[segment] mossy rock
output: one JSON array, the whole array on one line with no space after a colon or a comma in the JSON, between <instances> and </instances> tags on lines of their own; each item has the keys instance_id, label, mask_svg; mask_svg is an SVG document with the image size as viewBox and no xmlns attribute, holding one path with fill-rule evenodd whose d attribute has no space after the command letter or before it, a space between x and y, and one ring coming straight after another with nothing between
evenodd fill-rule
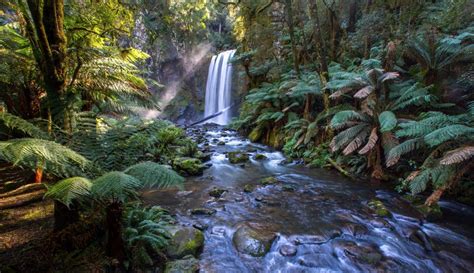
<instances>
[{"instance_id":1,"label":"mossy rock","mask_svg":"<svg viewBox=\"0 0 474 273\"><path fill-rule=\"evenodd\" d=\"M289 185L283 185L282 188L283 191L288 192L294 192L295 190L295 188L293 186Z\"/></svg>"},{"instance_id":2,"label":"mossy rock","mask_svg":"<svg viewBox=\"0 0 474 273\"><path fill-rule=\"evenodd\" d=\"M247 185L244 185L243 191L247 193L251 193L254 189L254 186L249 184L245 184Z\"/></svg>"},{"instance_id":3,"label":"mossy rock","mask_svg":"<svg viewBox=\"0 0 474 273\"><path fill-rule=\"evenodd\" d=\"M273 177L266 177L268 178L264 178L259 181L260 184L264 186L275 184L279 182L277 178Z\"/></svg>"},{"instance_id":4,"label":"mossy rock","mask_svg":"<svg viewBox=\"0 0 474 273\"><path fill-rule=\"evenodd\" d=\"M227 153L227 156L230 162L231 163L233 164L244 163L248 161L249 161L249 156L247 153L238 151L236 152L231 152Z\"/></svg>"},{"instance_id":5,"label":"mossy rock","mask_svg":"<svg viewBox=\"0 0 474 273\"><path fill-rule=\"evenodd\" d=\"M381 217L391 217L392 215L391 213L380 200L372 199L368 204L368 205L375 213L377 215Z\"/></svg>"},{"instance_id":6,"label":"mossy rock","mask_svg":"<svg viewBox=\"0 0 474 273\"><path fill-rule=\"evenodd\" d=\"M193 273L198 272L199 268L199 262L197 259L190 255L187 256L180 260L173 261L166 263L166 267L164 273Z\"/></svg>"},{"instance_id":7,"label":"mossy rock","mask_svg":"<svg viewBox=\"0 0 474 273\"><path fill-rule=\"evenodd\" d=\"M268 157L263 154L256 154L254 157L255 160L263 160L268 159L266 158Z\"/></svg>"},{"instance_id":8,"label":"mossy rock","mask_svg":"<svg viewBox=\"0 0 474 273\"><path fill-rule=\"evenodd\" d=\"M173 169L174 169L183 175L195 176L196 175L202 175L205 168L205 167L200 160L196 158L182 157L177 157L179 158L175 158L172 162Z\"/></svg>"},{"instance_id":9,"label":"mossy rock","mask_svg":"<svg viewBox=\"0 0 474 273\"><path fill-rule=\"evenodd\" d=\"M249 140L253 142L257 142L261 139L263 132L263 131L259 125L252 130L248 136Z\"/></svg>"},{"instance_id":10,"label":"mossy rock","mask_svg":"<svg viewBox=\"0 0 474 273\"><path fill-rule=\"evenodd\" d=\"M209 190L209 195L216 198L220 198L226 191L227 193L227 190L215 187L210 191Z\"/></svg>"},{"instance_id":11,"label":"mossy rock","mask_svg":"<svg viewBox=\"0 0 474 273\"><path fill-rule=\"evenodd\" d=\"M222 146L226 144L225 141L220 141L216 144Z\"/></svg>"},{"instance_id":12,"label":"mossy rock","mask_svg":"<svg viewBox=\"0 0 474 273\"><path fill-rule=\"evenodd\" d=\"M263 229L256 229L246 224L237 229L233 236L233 243L237 250L242 253L250 255L256 257L260 257L264 256L270 249L274 239L276 238L275 234L267 231Z\"/></svg>"},{"instance_id":13,"label":"mossy rock","mask_svg":"<svg viewBox=\"0 0 474 273\"><path fill-rule=\"evenodd\" d=\"M197 256L202 249L204 242L204 237L203 233L199 230L191 227L182 227L175 232L171 238L169 244L167 248L167 255L172 258L177 259L182 258L188 255L192 255Z\"/></svg>"},{"instance_id":14,"label":"mossy rock","mask_svg":"<svg viewBox=\"0 0 474 273\"><path fill-rule=\"evenodd\" d=\"M426 220L431 221L435 221L441 219L443 215L441 208L438 204L432 205L433 206L429 206L422 204L424 205L420 205L416 206L417 210L424 216Z\"/></svg>"}]
</instances>

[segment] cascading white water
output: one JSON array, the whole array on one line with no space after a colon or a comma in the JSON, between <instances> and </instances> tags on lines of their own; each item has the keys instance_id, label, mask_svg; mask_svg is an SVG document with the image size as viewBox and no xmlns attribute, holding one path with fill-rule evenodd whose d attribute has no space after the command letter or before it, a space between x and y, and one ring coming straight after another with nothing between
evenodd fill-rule
<instances>
[{"instance_id":1,"label":"cascading white water","mask_svg":"<svg viewBox=\"0 0 474 273\"><path fill-rule=\"evenodd\" d=\"M221 53L216 56L213 56L209 67L206 90L205 101L205 117L207 117L222 111L224 112L216 117L207 121L223 125L227 125L229 123L230 117L229 111L225 111L225 110L231 106L232 73L232 64L229 62L237 50L230 50Z\"/></svg>"}]
</instances>

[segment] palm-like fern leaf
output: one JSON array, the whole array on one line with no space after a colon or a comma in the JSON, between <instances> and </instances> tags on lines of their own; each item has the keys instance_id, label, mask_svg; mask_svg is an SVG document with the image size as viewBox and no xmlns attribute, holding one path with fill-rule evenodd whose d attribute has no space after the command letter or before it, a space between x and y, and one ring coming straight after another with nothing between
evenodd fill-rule
<instances>
[{"instance_id":1,"label":"palm-like fern leaf","mask_svg":"<svg viewBox=\"0 0 474 273\"><path fill-rule=\"evenodd\" d=\"M474 155L474 146L466 146L459 148L446 153L442 160L441 159L440 164L445 165L449 165L456 164L470 160Z\"/></svg>"},{"instance_id":2,"label":"palm-like fern leaf","mask_svg":"<svg viewBox=\"0 0 474 273\"><path fill-rule=\"evenodd\" d=\"M129 175L122 172L114 171L105 174L98 178L94 180L91 188L91 192L93 197L99 200L111 200L123 202L129 198L136 197L137 191L141 186L142 184L138 179L130 175Z\"/></svg>"},{"instance_id":3,"label":"palm-like fern leaf","mask_svg":"<svg viewBox=\"0 0 474 273\"><path fill-rule=\"evenodd\" d=\"M34 138L38 138L45 139L48 137L46 133L31 123L17 116L4 112L0 112L0 122L4 124L8 128L20 131Z\"/></svg>"},{"instance_id":4,"label":"palm-like fern leaf","mask_svg":"<svg viewBox=\"0 0 474 273\"><path fill-rule=\"evenodd\" d=\"M397 119L394 113L390 111L383 111L379 116L379 122L381 127L380 130L382 132L386 132L390 131L396 127L397 123Z\"/></svg>"},{"instance_id":5,"label":"palm-like fern leaf","mask_svg":"<svg viewBox=\"0 0 474 273\"><path fill-rule=\"evenodd\" d=\"M425 142L430 146L436 146L447 141L451 141L456 139L462 136L467 136L472 138L474 135L474 128L465 125L459 124L447 126L446 127L438 129L428 134L424 138Z\"/></svg>"},{"instance_id":6,"label":"palm-like fern leaf","mask_svg":"<svg viewBox=\"0 0 474 273\"><path fill-rule=\"evenodd\" d=\"M90 180L86 178L80 177L72 177L60 181L50 187L45 195L45 197L54 199L61 202L68 207L75 201L83 198L89 195L92 184Z\"/></svg>"},{"instance_id":7,"label":"palm-like fern leaf","mask_svg":"<svg viewBox=\"0 0 474 273\"><path fill-rule=\"evenodd\" d=\"M129 175L134 177L140 181L144 187L152 187L165 188L173 186L181 186L185 179L174 171L162 165L156 163L150 162L144 162L132 166L125 170L124 172Z\"/></svg>"}]
</instances>

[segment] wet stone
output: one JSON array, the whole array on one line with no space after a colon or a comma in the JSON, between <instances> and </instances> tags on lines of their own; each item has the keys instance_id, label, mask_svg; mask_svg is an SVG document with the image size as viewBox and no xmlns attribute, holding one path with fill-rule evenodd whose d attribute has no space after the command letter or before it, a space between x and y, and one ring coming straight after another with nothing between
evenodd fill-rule
<instances>
[{"instance_id":1,"label":"wet stone","mask_svg":"<svg viewBox=\"0 0 474 273\"><path fill-rule=\"evenodd\" d=\"M212 215L216 213L217 211L215 209L201 208L194 208L196 209L192 209L191 212L192 215Z\"/></svg>"},{"instance_id":2,"label":"wet stone","mask_svg":"<svg viewBox=\"0 0 474 273\"><path fill-rule=\"evenodd\" d=\"M246 224L244 224L238 228L234 234L233 239L233 243L237 250L242 253L250 255L256 257L260 257L265 255L269 251L273 241L275 238L275 234L264 229L256 229Z\"/></svg>"},{"instance_id":3,"label":"wet stone","mask_svg":"<svg viewBox=\"0 0 474 273\"><path fill-rule=\"evenodd\" d=\"M268 157L263 154L255 154L254 159L257 160L263 160L268 159L266 158Z\"/></svg>"},{"instance_id":4,"label":"wet stone","mask_svg":"<svg viewBox=\"0 0 474 273\"><path fill-rule=\"evenodd\" d=\"M297 247L292 245L284 245L280 247L279 252L282 256L286 256L287 257L291 256L295 256L297 252Z\"/></svg>"},{"instance_id":5,"label":"wet stone","mask_svg":"<svg viewBox=\"0 0 474 273\"><path fill-rule=\"evenodd\" d=\"M210 191L209 190L209 195L216 198L220 198L226 191L227 193L227 190L215 187Z\"/></svg>"},{"instance_id":6,"label":"wet stone","mask_svg":"<svg viewBox=\"0 0 474 273\"><path fill-rule=\"evenodd\" d=\"M254 187L252 185L248 184L247 183L244 187L244 192L249 193L251 193L254 189Z\"/></svg>"},{"instance_id":7,"label":"wet stone","mask_svg":"<svg viewBox=\"0 0 474 273\"><path fill-rule=\"evenodd\" d=\"M302 236L295 238L294 243L297 245L316 244L323 244L327 242L328 240L328 238L323 237L325 236L316 235L312 235L310 236Z\"/></svg>"},{"instance_id":8,"label":"wet stone","mask_svg":"<svg viewBox=\"0 0 474 273\"><path fill-rule=\"evenodd\" d=\"M235 151L237 152L229 152L227 153L227 157L232 164L244 163L248 161L249 161L249 155L245 152Z\"/></svg>"},{"instance_id":9,"label":"wet stone","mask_svg":"<svg viewBox=\"0 0 474 273\"><path fill-rule=\"evenodd\" d=\"M260 184L264 185L265 186L274 184L278 183L278 179L274 177L266 177L268 178L264 178L260 180Z\"/></svg>"},{"instance_id":10,"label":"wet stone","mask_svg":"<svg viewBox=\"0 0 474 273\"><path fill-rule=\"evenodd\" d=\"M187 255L197 255L202 248L204 241L204 236L202 232L192 227L182 227L177 230L172 236L169 244L167 248L167 256L174 258L181 258Z\"/></svg>"},{"instance_id":11,"label":"wet stone","mask_svg":"<svg viewBox=\"0 0 474 273\"><path fill-rule=\"evenodd\" d=\"M183 259L169 262L166 263L166 265L164 273L194 273L198 271L199 269L199 261L191 255L187 255L189 256L183 257Z\"/></svg>"}]
</instances>

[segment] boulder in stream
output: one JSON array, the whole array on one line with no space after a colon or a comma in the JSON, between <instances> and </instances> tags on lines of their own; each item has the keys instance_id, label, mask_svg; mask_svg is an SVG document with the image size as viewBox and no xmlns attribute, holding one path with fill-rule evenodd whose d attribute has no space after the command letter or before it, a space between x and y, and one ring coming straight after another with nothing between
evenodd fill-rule
<instances>
[{"instance_id":1,"label":"boulder in stream","mask_svg":"<svg viewBox=\"0 0 474 273\"><path fill-rule=\"evenodd\" d=\"M227 190L215 187L213 189L209 191L209 195L215 198L220 198L226 191L227 193Z\"/></svg>"},{"instance_id":2,"label":"boulder in stream","mask_svg":"<svg viewBox=\"0 0 474 273\"><path fill-rule=\"evenodd\" d=\"M199 268L199 261L191 255L189 255L184 257L180 260L173 261L166 263L165 273L193 273L198 272Z\"/></svg>"},{"instance_id":3,"label":"boulder in stream","mask_svg":"<svg viewBox=\"0 0 474 273\"><path fill-rule=\"evenodd\" d=\"M195 228L191 227L183 227L176 230L172 236L169 244L167 248L167 255L172 258L177 259L184 257L188 255L192 255L197 256L201 250L203 246L204 242L204 236L202 232Z\"/></svg>"},{"instance_id":4,"label":"boulder in stream","mask_svg":"<svg viewBox=\"0 0 474 273\"><path fill-rule=\"evenodd\" d=\"M274 184L278 183L278 179L274 177L267 177L265 178L264 178L259 181L261 185L265 186Z\"/></svg>"},{"instance_id":5,"label":"boulder in stream","mask_svg":"<svg viewBox=\"0 0 474 273\"><path fill-rule=\"evenodd\" d=\"M192 209L191 212L192 215L211 215L216 213L216 211L215 209L201 208L194 208L196 209Z\"/></svg>"},{"instance_id":6,"label":"boulder in stream","mask_svg":"<svg viewBox=\"0 0 474 273\"><path fill-rule=\"evenodd\" d=\"M172 160L173 169L174 169L183 175L195 176L196 175L202 175L205 168L205 167L200 160L196 158L183 157L179 157Z\"/></svg>"},{"instance_id":7,"label":"boulder in stream","mask_svg":"<svg viewBox=\"0 0 474 273\"><path fill-rule=\"evenodd\" d=\"M242 224L236 231L233 236L233 243L237 250L242 253L250 255L256 257L260 257L265 255L270 249L273 242L276 237L274 233L263 229L253 227L248 224Z\"/></svg>"},{"instance_id":8,"label":"boulder in stream","mask_svg":"<svg viewBox=\"0 0 474 273\"><path fill-rule=\"evenodd\" d=\"M263 160L267 159L267 156L263 154L255 154L254 159L257 160Z\"/></svg>"},{"instance_id":9,"label":"boulder in stream","mask_svg":"<svg viewBox=\"0 0 474 273\"><path fill-rule=\"evenodd\" d=\"M229 158L230 163L234 164L243 163L249 161L249 155L245 152L236 151L234 152L228 152L227 154L228 160Z\"/></svg>"}]
</instances>

